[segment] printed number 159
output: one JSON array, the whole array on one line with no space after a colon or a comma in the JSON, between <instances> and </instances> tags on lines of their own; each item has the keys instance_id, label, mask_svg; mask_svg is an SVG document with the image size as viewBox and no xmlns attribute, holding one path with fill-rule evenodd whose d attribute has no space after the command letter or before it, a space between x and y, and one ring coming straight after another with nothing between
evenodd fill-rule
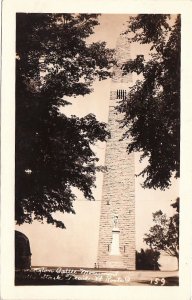
<instances>
[{"instance_id":1,"label":"printed number 159","mask_svg":"<svg viewBox=\"0 0 192 300\"><path fill-rule=\"evenodd\" d=\"M150 282L150 284L157 285L161 285L161 286L165 285L166 281L165 282L165 278L152 278Z\"/></svg>"}]
</instances>

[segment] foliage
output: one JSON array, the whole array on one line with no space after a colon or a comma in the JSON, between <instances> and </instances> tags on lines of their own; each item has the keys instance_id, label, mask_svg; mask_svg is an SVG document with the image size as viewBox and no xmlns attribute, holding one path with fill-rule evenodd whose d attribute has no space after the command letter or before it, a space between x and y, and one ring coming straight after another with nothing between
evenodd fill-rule
<instances>
[{"instance_id":1,"label":"foliage","mask_svg":"<svg viewBox=\"0 0 192 300\"><path fill-rule=\"evenodd\" d=\"M16 43L16 143L15 156L16 162L15 175L16 179L15 186L15 216L17 224L30 223L35 219L43 222L44 218L49 223L54 224L58 227L65 228L63 222L54 219L52 215L55 211L74 213L73 204L75 197L72 187L75 187L82 191L87 199L93 199L91 188L94 186L96 172L103 169L97 165L98 159L92 149L92 145L99 141L105 141L109 135L106 129L106 124L99 122L92 113L80 119L76 116L68 117L60 112L60 107L71 104L64 98L87 94L92 91L91 85L96 78L104 79L110 76L110 69L113 62L113 50L107 49L104 42L88 44L85 40L93 33L94 26L98 25L97 15L93 14L32 14L18 13L16 31L17 36Z\"/></svg>"},{"instance_id":2,"label":"foliage","mask_svg":"<svg viewBox=\"0 0 192 300\"><path fill-rule=\"evenodd\" d=\"M151 247L155 250L161 250L165 251L168 255L173 256L177 258L178 261L179 257L179 198L177 198L175 203L172 204L173 207L176 208L177 212L173 216L169 218L160 210L154 213L153 214L153 220L156 224L150 228L149 233L145 235L144 241Z\"/></svg>"},{"instance_id":3,"label":"foliage","mask_svg":"<svg viewBox=\"0 0 192 300\"><path fill-rule=\"evenodd\" d=\"M160 252L152 249L148 249L144 250L142 248L140 252L137 252L136 250L136 270L159 270L160 265L158 262L158 260L160 256Z\"/></svg>"},{"instance_id":4,"label":"foliage","mask_svg":"<svg viewBox=\"0 0 192 300\"><path fill-rule=\"evenodd\" d=\"M127 128L123 138L130 139L127 149L129 153L136 151L141 151L141 160L146 157L148 158L148 164L139 175L144 177L143 188L155 188L165 189L171 185L171 176L179 177L180 161L180 26L180 16L175 17L168 15L155 14L145 15L141 14L131 18L126 33L128 38L134 47L135 43L139 43L144 45L144 50L148 44L149 50L148 56L144 53L129 61L123 65L124 74L130 72L138 75L138 80L130 89L127 100L121 101L118 110L124 113L124 118L121 125Z\"/></svg>"}]
</instances>

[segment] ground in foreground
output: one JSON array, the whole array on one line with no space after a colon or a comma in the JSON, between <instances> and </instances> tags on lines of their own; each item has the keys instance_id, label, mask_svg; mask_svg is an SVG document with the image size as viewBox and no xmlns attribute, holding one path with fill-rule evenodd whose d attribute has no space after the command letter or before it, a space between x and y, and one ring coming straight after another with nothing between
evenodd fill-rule
<instances>
[{"instance_id":1,"label":"ground in foreground","mask_svg":"<svg viewBox=\"0 0 192 300\"><path fill-rule=\"evenodd\" d=\"M98 269L68 268L56 268L36 267L29 270L16 270L15 275L15 285L104 285L127 286L143 285L166 286L175 286L179 285L178 271L143 271L107 270Z\"/></svg>"}]
</instances>

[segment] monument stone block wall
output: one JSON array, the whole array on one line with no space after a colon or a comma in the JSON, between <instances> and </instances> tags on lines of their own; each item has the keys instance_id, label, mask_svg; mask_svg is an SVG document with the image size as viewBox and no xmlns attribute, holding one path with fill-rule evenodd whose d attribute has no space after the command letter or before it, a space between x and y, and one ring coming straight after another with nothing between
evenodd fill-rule
<instances>
[{"instance_id":1,"label":"monument stone block wall","mask_svg":"<svg viewBox=\"0 0 192 300\"><path fill-rule=\"evenodd\" d=\"M131 83L131 76L129 75L122 77L121 63L130 58L130 46L125 37L121 36L120 37L117 42L117 60L119 65L114 68L114 73L111 82L111 86L109 106L109 112L108 123L111 134L111 138L107 141L105 159L105 164L108 170L104 173L103 188L103 192L101 204L98 253L98 259L97 263L99 268L111 268L135 270L135 197L134 154L130 154L128 155L126 150L128 141L126 140L121 140L123 132L119 122L123 116L121 113L117 113L115 107L118 101L118 89L127 89L129 84ZM118 246L119 254L113 252Z\"/></svg>"}]
</instances>

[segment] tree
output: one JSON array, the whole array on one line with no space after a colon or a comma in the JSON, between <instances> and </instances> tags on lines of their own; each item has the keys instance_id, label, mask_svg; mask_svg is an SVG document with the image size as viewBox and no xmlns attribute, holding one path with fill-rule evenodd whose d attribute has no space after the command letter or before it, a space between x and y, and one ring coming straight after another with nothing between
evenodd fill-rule
<instances>
[{"instance_id":1,"label":"tree","mask_svg":"<svg viewBox=\"0 0 192 300\"><path fill-rule=\"evenodd\" d=\"M98 15L92 14L31 14L17 13L16 36L16 135L15 160L15 218L17 224L30 223L35 219L43 222L44 219L49 223L61 228L66 227L61 221L54 219L53 215L56 211L74 213L73 202L76 198L72 188L75 187L82 191L87 199L93 200L92 189L94 185L96 172L101 171L102 167L98 166L98 159L95 154L92 147L97 141L104 141L110 136L104 123L98 121L94 115L90 114L82 118L76 116L68 117L60 111L61 106L70 105L69 101L66 101L66 96L71 97L88 94L92 91L91 85L96 78L102 80L110 76L110 69L113 62L113 50L107 49L104 42L88 44L86 40L93 31L94 26L98 25Z\"/></svg>"},{"instance_id":2,"label":"tree","mask_svg":"<svg viewBox=\"0 0 192 300\"><path fill-rule=\"evenodd\" d=\"M171 185L171 178L173 175L178 179L180 171L180 26L180 14L176 17L164 14L145 15L141 14L131 18L128 26L128 30L125 33L133 46L137 43L150 46L149 57L142 53L134 59L129 61L122 66L124 74L130 72L139 75L138 80L130 89L127 99L122 100L119 105L118 110L124 113L124 118L121 125L127 129L123 137L125 139L130 139L127 149L129 153L136 151L141 151L141 155L140 160L148 157L148 164L139 175L144 176L143 188L155 188L165 189Z\"/></svg>"},{"instance_id":3,"label":"tree","mask_svg":"<svg viewBox=\"0 0 192 300\"><path fill-rule=\"evenodd\" d=\"M160 256L160 252L152 249L148 249L144 250L142 248L140 252L136 251L136 270L159 270L160 265L158 262L158 260Z\"/></svg>"},{"instance_id":4,"label":"tree","mask_svg":"<svg viewBox=\"0 0 192 300\"><path fill-rule=\"evenodd\" d=\"M171 205L176 209L177 212L173 216L169 218L160 210L154 213L153 214L153 220L155 223L155 225L151 227L148 234L145 234L144 242L152 248L152 249L161 251L162 250L169 255L177 258L177 261L179 261L179 198L177 198L175 202Z\"/></svg>"}]
</instances>

